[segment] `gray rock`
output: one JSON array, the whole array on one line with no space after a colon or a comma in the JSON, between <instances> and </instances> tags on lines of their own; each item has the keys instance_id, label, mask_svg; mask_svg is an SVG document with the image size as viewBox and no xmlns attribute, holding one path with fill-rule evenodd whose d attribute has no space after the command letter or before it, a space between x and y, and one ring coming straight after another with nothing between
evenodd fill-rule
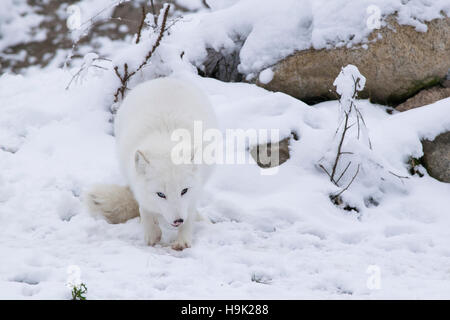
<instances>
[{"instance_id":1,"label":"gray rock","mask_svg":"<svg viewBox=\"0 0 450 320\"><path fill-rule=\"evenodd\" d=\"M230 52L221 51L217 51L211 48L207 48L207 57L204 63L204 70L199 70L199 74L200 74L206 77L214 78L222 81L229 82L239 82L243 79L242 74L239 73L237 68L240 63L239 50L237 50Z\"/></svg>"},{"instance_id":2,"label":"gray rock","mask_svg":"<svg viewBox=\"0 0 450 320\"><path fill-rule=\"evenodd\" d=\"M269 168L278 166L284 163L290 158L289 147L290 142L291 138L298 140L297 134L293 132L292 137L288 137L276 143L261 144L253 147L250 151L251 156L257 163L259 167L264 168Z\"/></svg>"},{"instance_id":3,"label":"gray rock","mask_svg":"<svg viewBox=\"0 0 450 320\"><path fill-rule=\"evenodd\" d=\"M429 174L433 177L440 181L450 183L450 132L446 132L438 136L432 141L426 140L422 141L423 149L424 154L423 159L424 164Z\"/></svg>"},{"instance_id":4,"label":"gray rock","mask_svg":"<svg viewBox=\"0 0 450 320\"><path fill-rule=\"evenodd\" d=\"M395 110L401 111L405 111L419 107L434 103L436 101L450 97L450 88L434 87L429 89L423 90L403 103L397 106ZM450 113L450 107L449 110Z\"/></svg>"}]
</instances>

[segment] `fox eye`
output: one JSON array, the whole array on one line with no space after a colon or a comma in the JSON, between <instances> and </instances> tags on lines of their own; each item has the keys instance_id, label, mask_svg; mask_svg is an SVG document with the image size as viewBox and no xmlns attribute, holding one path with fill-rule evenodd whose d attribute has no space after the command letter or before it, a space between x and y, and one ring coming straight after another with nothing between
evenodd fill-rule
<instances>
[{"instance_id":1,"label":"fox eye","mask_svg":"<svg viewBox=\"0 0 450 320\"><path fill-rule=\"evenodd\" d=\"M161 192L157 192L157 195L162 198L166 199L166 195L165 194Z\"/></svg>"},{"instance_id":2,"label":"fox eye","mask_svg":"<svg viewBox=\"0 0 450 320\"><path fill-rule=\"evenodd\" d=\"M188 190L188 188L186 188L181 191L181 195L184 195Z\"/></svg>"}]
</instances>

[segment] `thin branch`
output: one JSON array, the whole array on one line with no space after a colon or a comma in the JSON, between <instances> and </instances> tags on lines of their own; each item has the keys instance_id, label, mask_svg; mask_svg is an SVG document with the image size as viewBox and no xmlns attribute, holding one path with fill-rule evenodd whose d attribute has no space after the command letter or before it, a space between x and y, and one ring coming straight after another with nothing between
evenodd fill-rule
<instances>
[{"instance_id":1,"label":"thin branch","mask_svg":"<svg viewBox=\"0 0 450 320\"><path fill-rule=\"evenodd\" d=\"M352 74L352 77L354 81L354 92L352 98L352 99L356 99L357 95L358 92L357 87L359 83L360 79L359 77L355 80L354 76Z\"/></svg>"},{"instance_id":2,"label":"thin branch","mask_svg":"<svg viewBox=\"0 0 450 320\"><path fill-rule=\"evenodd\" d=\"M146 10L144 5L143 4L141 8L142 12L142 16L138 29L136 41L135 43L138 44L140 40L143 26L144 26L145 22L146 14Z\"/></svg>"},{"instance_id":3,"label":"thin branch","mask_svg":"<svg viewBox=\"0 0 450 320\"><path fill-rule=\"evenodd\" d=\"M334 176L336 172L336 170L341 154L341 150L345 136L346 133L348 129L348 125L349 113L345 112L345 120L343 132L339 143L337 152L336 156L332 170L330 179L332 180L330 181L334 181Z\"/></svg>"},{"instance_id":4,"label":"thin branch","mask_svg":"<svg viewBox=\"0 0 450 320\"><path fill-rule=\"evenodd\" d=\"M360 137L360 118L358 112L357 113L357 137L358 141ZM355 110L357 110L356 108L355 106Z\"/></svg>"},{"instance_id":5,"label":"thin branch","mask_svg":"<svg viewBox=\"0 0 450 320\"><path fill-rule=\"evenodd\" d=\"M400 179L409 179L409 177L407 176L401 176L397 174L393 173L395 172L389 171L387 172L389 173Z\"/></svg>"},{"instance_id":6,"label":"thin branch","mask_svg":"<svg viewBox=\"0 0 450 320\"><path fill-rule=\"evenodd\" d=\"M358 174L360 169L360 165L359 163L355 174L352 178L348 185L337 194L335 195L333 195L333 199L336 199L337 198L345 192L351 185Z\"/></svg>"},{"instance_id":7,"label":"thin branch","mask_svg":"<svg viewBox=\"0 0 450 320\"><path fill-rule=\"evenodd\" d=\"M355 105L355 109L357 113L357 115L361 120L365 128L367 129L367 126L365 122L364 118L361 113L359 109ZM368 141L370 150L372 150L372 144L370 139L371 138L367 136ZM359 131L358 133L358 138L359 136Z\"/></svg>"},{"instance_id":8,"label":"thin branch","mask_svg":"<svg viewBox=\"0 0 450 320\"><path fill-rule=\"evenodd\" d=\"M136 70L133 74L133 75L144 67L148 62L152 56L155 51L159 46L164 34L168 16L169 11L170 7L170 4L166 6L166 9L163 16L163 20L161 25L161 29L157 39L151 50L149 52L145 58L144 62L141 63L141 64Z\"/></svg>"},{"instance_id":9,"label":"thin branch","mask_svg":"<svg viewBox=\"0 0 450 320\"><path fill-rule=\"evenodd\" d=\"M94 64L93 64L86 66L86 64L84 61L78 71L74 74L68 84L65 88L65 90L68 90L73 82L77 82L78 79L83 71L87 68L93 67L104 70L108 70L107 68ZM93 61L103 60L106 61L112 61L109 59L101 57L96 57L98 58L93 59Z\"/></svg>"},{"instance_id":10,"label":"thin branch","mask_svg":"<svg viewBox=\"0 0 450 320\"><path fill-rule=\"evenodd\" d=\"M324 167L322 164L319 164L319 167L329 176L331 181L334 183L333 179L332 179L330 174L329 173Z\"/></svg>"},{"instance_id":11,"label":"thin branch","mask_svg":"<svg viewBox=\"0 0 450 320\"><path fill-rule=\"evenodd\" d=\"M210 7L207 2L206 0L202 0L202 4L208 9L210 9Z\"/></svg>"},{"instance_id":12,"label":"thin branch","mask_svg":"<svg viewBox=\"0 0 450 320\"><path fill-rule=\"evenodd\" d=\"M91 17L87 20L80 24L82 25L79 26L82 26L88 23L90 23L91 26L95 18L99 16L104 12L108 10L113 7L115 7L123 3L124 1L125 0L120 0L113 3L99 11L98 13Z\"/></svg>"},{"instance_id":13,"label":"thin branch","mask_svg":"<svg viewBox=\"0 0 450 320\"><path fill-rule=\"evenodd\" d=\"M108 70L108 68L105 68L105 67L93 64L90 66L94 67L104 70Z\"/></svg>"},{"instance_id":14,"label":"thin branch","mask_svg":"<svg viewBox=\"0 0 450 320\"><path fill-rule=\"evenodd\" d=\"M345 173L350 166L352 162L350 161L339 177L336 181L336 186L338 183Z\"/></svg>"},{"instance_id":15,"label":"thin branch","mask_svg":"<svg viewBox=\"0 0 450 320\"><path fill-rule=\"evenodd\" d=\"M344 118L342 118L339 123L334 135L335 136L336 136L341 126L343 121L344 121Z\"/></svg>"},{"instance_id":16,"label":"thin branch","mask_svg":"<svg viewBox=\"0 0 450 320\"><path fill-rule=\"evenodd\" d=\"M154 4L154 1L152 0L150 0L152 13L154 19L154 23L156 27L158 24L158 15L157 17L155 8Z\"/></svg>"},{"instance_id":17,"label":"thin branch","mask_svg":"<svg viewBox=\"0 0 450 320\"><path fill-rule=\"evenodd\" d=\"M348 126L347 130L353 127L356 123L357 122L353 123L352 124Z\"/></svg>"}]
</instances>

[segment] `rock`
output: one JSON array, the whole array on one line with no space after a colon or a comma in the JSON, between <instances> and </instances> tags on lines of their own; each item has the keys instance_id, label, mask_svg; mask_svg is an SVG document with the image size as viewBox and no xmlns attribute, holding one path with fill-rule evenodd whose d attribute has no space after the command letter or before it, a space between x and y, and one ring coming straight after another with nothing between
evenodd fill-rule
<instances>
[{"instance_id":1,"label":"rock","mask_svg":"<svg viewBox=\"0 0 450 320\"><path fill-rule=\"evenodd\" d=\"M270 90L283 92L307 102L315 102L337 98L333 82L342 67L351 64L356 65L361 72L367 79L365 90L359 94L359 98L369 98L374 102L390 105L395 105L404 101L422 89L438 84L446 75L450 67L450 41L445 41L450 33L450 18L436 19L427 23L428 29L426 33L418 32L411 26L401 25L391 16L387 20L389 26L374 31L370 36L367 46L348 48L344 47L327 50L317 50L311 49L297 52L272 66L274 76L271 82L264 84L257 81L258 85Z\"/></svg>"},{"instance_id":2,"label":"rock","mask_svg":"<svg viewBox=\"0 0 450 320\"><path fill-rule=\"evenodd\" d=\"M434 87L429 89L423 90L403 103L397 106L395 110L401 111L405 111L430 104L431 104L437 101L445 98L450 97L450 88Z\"/></svg>"},{"instance_id":3,"label":"rock","mask_svg":"<svg viewBox=\"0 0 450 320\"><path fill-rule=\"evenodd\" d=\"M225 52L225 50L217 51L211 48L207 48L207 57L205 61L203 70L199 69L199 74L203 76L218 79L222 81L229 82L240 82L242 79L242 74L239 73L237 68L240 62L239 53L239 49L231 52Z\"/></svg>"},{"instance_id":4,"label":"rock","mask_svg":"<svg viewBox=\"0 0 450 320\"><path fill-rule=\"evenodd\" d=\"M278 145L270 143L266 144L261 144L253 147L250 151L251 156L257 163L259 167L264 168L269 168L277 166L282 164L290 158L289 147L291 136L279 141ZM278 158L273 162L269 161L273 152L278 152ZM298 140L297 134L293 132L292 137L294 140ZM269 159L266 159L267 156Z\"/></svg>"},{"instance_id":5,"label":"rock","mask_svg":"<svg viewBox=\"0 0 450 320\"><path fill-rule=\"evenodd\" d=\"M422 141L424 155L422 161L430 176L431 176L441 181L450 183L450 131L437 136L433 141L427 140ZM423 91L396 107L396 110L401 111L406 111L415 108L430 104L439 100L450 97L450 88L446 87L434 87Z\"/></svg>"},{"instance_id":6,"label":"rock","mask_svg":"<svg viewBox=\"0 0 450 320\"><path fill-rule=\"evenodd\" d=\"M450 88L450 78L447 79L442 82L442 86L446 88Z\"/></svg>"},{"instance_id":7,"label":"rock","mask_svg":"<svg viewBox=\"0 0 450 320\"><path fill-rule=\"evenodd\" d=\"M433 177L440 181L450 183L450 132L446 132L439 135L432 141L426 140L422 141L423 149L424 154L423 159L424 164L429 174Z\"/></svg>"}]
</instances>

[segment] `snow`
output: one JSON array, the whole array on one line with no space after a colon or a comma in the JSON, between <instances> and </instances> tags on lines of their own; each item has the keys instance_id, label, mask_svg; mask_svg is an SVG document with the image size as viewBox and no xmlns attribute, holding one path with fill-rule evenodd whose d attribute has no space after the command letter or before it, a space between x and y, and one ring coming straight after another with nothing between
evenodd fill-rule
<instances>
[{"instance_id":1,"label":"snow","mask_svg":"<svg viewBox=\"0 0 450 320\"><path fill-rule=\"evenodd\" d=\"M363 90L365 85L366 79L363 75L361 75L357 67L353 65L348 65L343 67L341 71L335 80L333 84L336 88L336 92L341 96L340 100L345 103L353 99L354 92L356 91L358 92Z\"/></svg>"},{"instance_id":2,"label":"snow","mask_svg":"<svg viewBox=\"0 0 450 320\"><path fill-rule=\"evenodd\" d=\"M259 76L259 81L264 84L267 84L271 82L273 78L274 74L273 70L271 68L267 68L262 71Z\"/></svg>"},{"instance_id":3,"label":"snow","mask_svg":"<svg viewBox=\"0 0 450 320\"><path fill-rule=\"evenodd\" d=\"M383 15L398 11L400 22L418 26L450 9L446 1L411 0L404 6L402 1L289 1L274 7L272 1L234 0L208 0L211 10L200 8L174 25L148 65L129 82L130 89L143 80L167 75L191 81L204 90L211 100L222 131L235 128L280 129L280 140L297 132L298 141L291 139L290 159L280 166L276 174L264 175L255 163L240 165L218 165L200 205L200 212L212 220L197 223L192 247L179 253L169 247L174 234L164 232L162 245L146 247L138 217L117 226L90 215L80 201L81 193L95 183L125 184L118 167L113 134L113 94L119 83L111 67L127 62L131 70L140 64L155 38L145 31L139 44L135 46L131 38L114 42L101 37L99 52L86 54L79 64L86 68L72 81L79 69L58 69L56 61L65 59L65 52L58 52L58 58L45 69L30 68L22 75L3 74L0 80L0 299L70 299L70 273L79 267L81 280L88 288L87 299L123 299L226 298L239 299L346 298L351 299L450 298L450 214L450 185L431 178L427 173L421 178L408 172L408 158L422 156L421 138L431 139L450 129L450 98L402 113L388 114L390 108L361 100L355 101L366 122L373 149L359 146L354 130L344 146L353 150L364 168L343 196L345 202L358 208L359 212L344 210L330 202L329 195L340 190L317 165L335 141L341 105L336 101L325 102L312 107L285 94L269 91L247 83L226 83L198 76L192 63L201 64L207 46L227 50L233 50L237 38L245 35L241 55L241 71L258 74L261 82L270 80L273 61L299 48L337 45L350 34L356 33L353 42L362 41L367 34L365 16L367 4L379 5ZM364 86L363 75L347 66L337 80L338 90L345 98L351 93L348 76L360 76L360 89ZM280 15L288 15L287 4L302 14L280 19ZM374 270L380 272L380 287L372 287ZM391 171L409 179L400 179L386 172ZM111 61L97 60L106 54ZM268 26L283 25L279 29Z\"/></svg>"}]
</instances>

